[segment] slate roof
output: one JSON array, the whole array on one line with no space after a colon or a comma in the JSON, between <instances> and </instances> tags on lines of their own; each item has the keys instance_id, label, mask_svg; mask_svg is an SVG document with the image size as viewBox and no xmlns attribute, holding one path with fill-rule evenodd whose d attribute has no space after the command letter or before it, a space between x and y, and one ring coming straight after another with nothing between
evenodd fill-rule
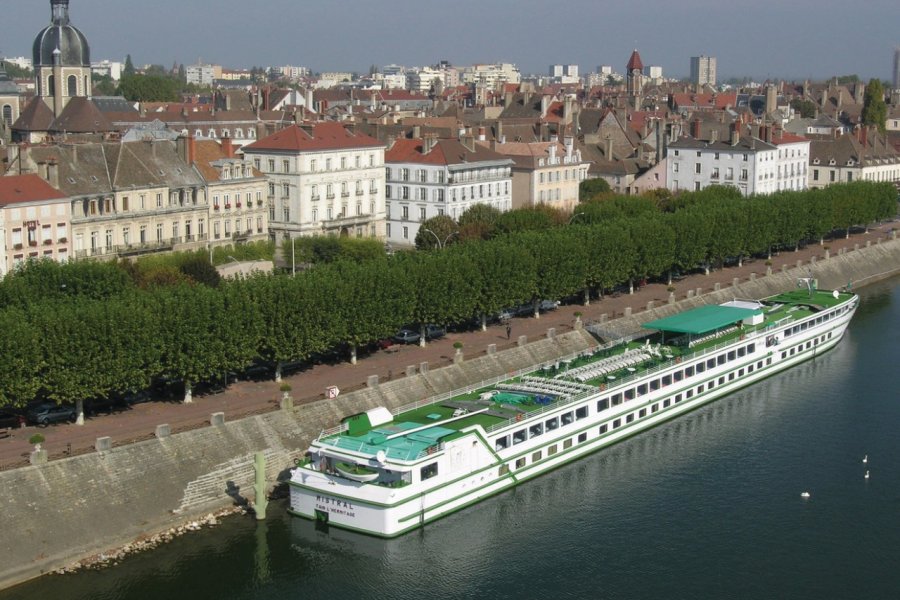
<instances>
[{"instance_id":1,"label":"slate roof","mask_svg":"<svg viewBox=\"0 0 900 600\"><path fill-rule=\"evenodd\" d=\"M51 125L49 131L72 133L97 133L113 131L113 126L109 121L97 108L90 99L82 97L73 97L68 102L62 112Z\"/></svg>"},{"instance_id":2,"label":"slate roof","mask_svg":"<svg viewBox=\"0 0 900 600\"><path fill-rule=\"evenodd\" d=\"M49 131L54 118L53 113L43 100L37 97L33 97L26 105L13 125L12 129L22 131Z\"/></svg>"},{"instance_id":3,"label":"slate roof","mask_svg":"<svg viewBox=\"0 0 900 600\"><path fill-rule=\"evenodd\" d=\"M0 207L18 203L65 199L65 195L35 174L26 174L0 177Z\"/></svg>"}]
</instances>

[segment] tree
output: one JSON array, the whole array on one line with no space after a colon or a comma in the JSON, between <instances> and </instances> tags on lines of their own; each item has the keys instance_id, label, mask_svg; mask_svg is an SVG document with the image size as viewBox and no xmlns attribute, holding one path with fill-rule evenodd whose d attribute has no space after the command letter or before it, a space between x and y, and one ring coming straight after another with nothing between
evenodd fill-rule
<instances>
[{"instance_id":1,"label":"tree","mask_svg":"<svg viewBox=\"0 0 900 600\"><path fill-rule=\"evenodd\" d=\"M180 272L188 277L195 282L211 287L218 287L221 277L215 267L209 261L205 255L195 254L188 257L180 266Z\"/></svg>"},{"instance_id":2,"label":"tree","mask_svg":"<svg viewBox=\"0 0 900 600\"><path fill-rule=\"evenodd\" d=\"M121 77L118 92L131 102L172 102L180 99L177 82L169 77L162 75L133 75Z\"/></svg>"},{"instance_id":3,"label":"tree","mask_svg":"<svg viewBox=\"0 0 900 600\"><path fill-rule=\"evenodd\" d=\"M13 79L19 79L34 78L34 73L32 70L19 67L17 65L4 61L3 60L2 65L8 76Z\"/></svg>"},{"instance_id":4,"label":"tree","mask_svg":"<svg viewBox=\"0 0 900 600\"><path fill-rule=\"evenodd\" d=\"M135 68L133 64L131 55L127 54L124 67L123 66L123 71L122 75L125 77L132 76L136 74Z\"/></svg>"},{"instance_id":5,"label":"tree","mask_svg":"<svg viewBox=\"0 0 900 600\"><path fill-rule=\"evenodd\" d=\"M579 200L582 202L590 201L598 196L611 193L611 188L608 182L602 178L596 178L594 179L586 179L579 184Z\"/></svg>"},{"instance_id":6,"label":"tree","mask_svg":"<svg viewBox=\"0 0 900 600\"><path fill-rule=\"evenodd\" d=\"M501 214L499 210L489 205L480 203L472 206L460 215L459 222L460 240L466 240L479 239L483 240L490 239L493 235L496 229L496 224Z\"/></svg>"},{"instance_id":7,"label":"tree","mask_svg":"<svg viewBox=\"0 0 900 600\"><path fill-rule=\"evenodd\" d=\"M99 75L95 73L92 75L93 91L93 95L98 96L112 96L116 94L117 87L110 75Z\"/></svg>"},{"instance_id":8,"label":"tree","mask_svg":"<svg viewBox=\"0 0 900 600\"><path fill-rule=\"evenodd\" d=\"M417 249L422 250L441 248L452 243L459 233L459 226L457 222L447 215L438 215L422 222L415 239L415 245Z\"/></svg>"},{"instance_id":9,"label":"tree","mask_svg":"<svg viewBox=\"0 0 900 600\"><path fill-rule=\"evenodd\" d=\"M817 107L815 103L809 100L797 98L795 98L790 103L791 108L800 115L801 118L814 118L817 111Z\"/></svg>"},{"instance_id":10,"label":"tree","mask_svg":"<svg viewBox=\"0 0 900 600\"><path fill-rule=\"evenodd\" d=\"M862 120L864 125L875 126L881 134L886 134L887 108L884 98L884 89L880 80L872 78L865 90Z\"/></svg>"},{"instance_id":11,"label":"tree","mask_svg":"<svg viewBox=\"0 0 900 600\"><path fill-rule=\"evenodd\" d=\"M476 315L479 319L482 330L486 330L487 316L498 312L503 309L529 300L536 285L535 280L536 276L534 259L529 253L523 252L516 240L509 238L501 238L488 243L476 243L464 245L462 249L472 262L479 275L480 288L476 303Z\"/></svg>"}]
</instances>

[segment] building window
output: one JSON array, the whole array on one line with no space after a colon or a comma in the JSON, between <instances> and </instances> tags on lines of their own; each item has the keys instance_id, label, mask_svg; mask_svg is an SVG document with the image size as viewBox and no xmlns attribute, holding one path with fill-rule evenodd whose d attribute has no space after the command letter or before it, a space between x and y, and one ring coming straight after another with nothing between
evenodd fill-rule
<instances>
[{"instance_id":1,"label":"building window","mask_svg":"<svg viewBox=\"0 0 900 600\"><path fill-rule=\"evenodd\" d=\"M426 208L422 207L421 206L420 211L419 220L423 222L426 220Z\"/></svg>"},{"instance_id":2,"label":"building window","mask_svg":"<svg viewBox=\"0 0 900 600\"><path fill-rule=\"evenodd\" d=\"M289 173L290 171L290 161L288 160L283 160L282 163L282 169L284 173Z\"/></svg>"},{"instance_id":3,"label":"building window","mask_svg":"<svg viewBox=\"0 0 900 600\"><path fill-rule=\"evenodd\" d=\"M403 239L408 240L409 238L409 229L407 226L403 226L402 231L403 235Z\"/></svg>"}]
</instances>

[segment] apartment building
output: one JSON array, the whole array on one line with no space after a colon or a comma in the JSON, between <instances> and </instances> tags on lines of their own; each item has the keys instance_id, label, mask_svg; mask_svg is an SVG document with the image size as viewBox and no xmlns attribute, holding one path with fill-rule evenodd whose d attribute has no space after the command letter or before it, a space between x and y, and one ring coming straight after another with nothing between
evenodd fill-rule
<instances>
[{"instance_id":1,"label":"apartment building","mask_svg":"<svg viewBox=\"0 0 900 600\"><path fill-rule=\"evenodd\" d=\"M590 162L582 160L581 152L575 148L573 138L567 138L565 145L558 142L506 142L494 144L491 149L513 160L512 173L512 208L516 209L544 204L566 211L572 211L579 202L579 188L581 181L587 178Z\"/></svg>"},{"instance_id":2,"label":"apartment building","mask_svg":"<svg viewBox=\"0 0 900 600\"><path fill-rule=\"evenodd\" d=\"M378 237L385 236L384 164L385 146L378 140L352 131L335 122L325 122L306 127L293 125L244 147L243 152L257 170L267 177L270 234L275 239L326 234Z\"/></svg>"},{"instance_id":3,"label":"apartment building","mask_svg":"<svg viewBox=\"0 0 900 600\"><path fill-rule=\"evenodd\" d=\"M395 141L385 153L386 171L386 237L389 242L400 245L413 245L422 222L439 215L447 215L457 220L468 208L477 204L486 204L505 212L512 208L512 160L477 143L472 136L461 139L438 139L433 136L427 136L423 139L403 139Z\"/></svg>"},{"instance_id":4,"label":"apartment building","mask_svg":"<svg viewBox=\"0 0 900 600\"><path fill-rule=\"evenodd\" d=\"M65 262L71 257L69 241L70 215L69 198L35 174L0 177L0 278L29 260L47 259Z\"/></svg>"}]
</instances>

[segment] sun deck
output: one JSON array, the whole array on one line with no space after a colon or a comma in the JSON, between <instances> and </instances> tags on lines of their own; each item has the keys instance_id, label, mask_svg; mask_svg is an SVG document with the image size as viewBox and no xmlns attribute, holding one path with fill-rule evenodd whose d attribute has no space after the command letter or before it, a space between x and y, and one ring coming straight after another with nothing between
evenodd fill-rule
<instances>
[{"instance_id":1,"label":"sun deck","mask_svg":"<svg viewBox=\"0 0 900 600\"><path fill-rule=\"evenodd\" d=\"M737 306L706 306L646 324L656 331L639 340L606 345L514 374L508 377L402 408L394 414L392 422L374 426L341 427L324 433L319 440L321 444L374 457L382 451L387 459L411 461L437 450L442 442L466 428L479 425L489 432L539 413L578 401L601 390L612 390L652 373L664 370L681 361L711 353L742 339L757 337L774 328L812 315L847 301L853 294L803 290L784 293L759 301L729 303Z\"/></svg>"}]
</instances>

